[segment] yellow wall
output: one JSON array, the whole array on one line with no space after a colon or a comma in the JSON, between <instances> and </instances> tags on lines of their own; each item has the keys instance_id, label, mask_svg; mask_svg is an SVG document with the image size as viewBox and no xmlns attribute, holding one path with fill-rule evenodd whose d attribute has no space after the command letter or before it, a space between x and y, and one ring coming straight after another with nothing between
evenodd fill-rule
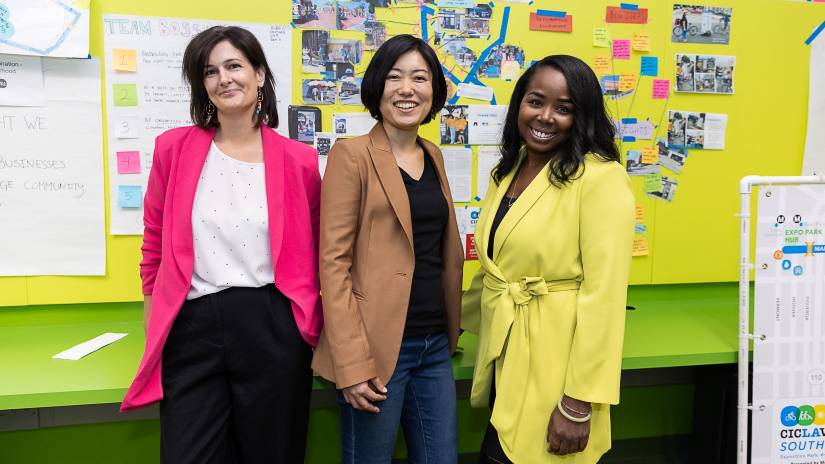
<instances>
[{"instance_id":1,"label":"yellow wall","mask_svg":"<svg viewBox=\"0 0 825 464\"><path fill-rule=\"evenodd\" d=\"M651 0L638 3L649 10L648 25L609 24L613 38L630 38L635 31L649 31L653 49L647 54L659 57L659 78L673 79L676 53L736 55L735 95L672 94L668 102L650 99L650 77L642 77L635 97L608 103L614 117L650 118L656 123L665 109L723 113L729 115L725 151L691 150L683 173L677 176L679 184L673 204L647 198L643 193L642 178L633 178L637 200L646 206L650 256L634 258L632 273L633 284L729 281L737 280L738 242L736 213L738 208L737 181L746 174L775 175L796 175L800 173L806 124L808 83L808 48L803 42L825 18L825 4L769 0L729 0L710 3L733 8L730 45L671 44L672 3ZM604 25L604 6L620 3L601 0L575 1L536 0L533 5L513 4L497 0L491 27L492 40L497 37L504 6L511 7L506 43L522 46L529 62L549 54L568 53L589 61L608 50L592 47L592 29ZM0 278L0 306L64 303L129 301L141 299L138 271L140 237L107 237L107 275L103 277L28 277ZM187 17L261 23L290 23L292 3L288 0L241 0L229 3L210 0L97 0L92 2L91 27L91 55L102 55L102 16L107 13L154 16ZM528 31L528 13L538 8L561 10L573 15L573 34ZM379 19L387 20L389 34L418 33L418 14L414 4L399 4L410 8L379 11ZM300 29L293 30L293 103L300 104ZM507 104L513 83L492 79L482 81L495 89L499 104ZM615 61L614 73L638 72L640 53L634 52L631 61ZM360 111L352 106L323 106L323 128L329 131L332 111ZM422 137L438 140L437 122L422 128ZM467 39L468 46L479 52L489 42L479 39ZM360 37L360 33L335 31L332 37ZM623 152L630 148L640 149L647 142L623 143ZM467 263L467 278L478 264ZM666 135L666 119L662 120L660 136ZM357 73L363 73L365 63L355 68ZM460 101L472 105L478 101Z\"/></svg>"}]
</instances>

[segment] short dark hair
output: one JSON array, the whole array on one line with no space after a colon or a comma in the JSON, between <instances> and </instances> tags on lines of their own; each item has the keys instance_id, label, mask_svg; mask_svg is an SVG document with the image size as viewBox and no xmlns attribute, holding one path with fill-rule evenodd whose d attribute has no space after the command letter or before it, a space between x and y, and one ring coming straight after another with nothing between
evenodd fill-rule
<instances>
[{"instance_id":1,"label":"short dark hair","mask_svg":"<svg viewBox=\"0 0 825 464\"><path fill-rule=\"evenodd\" d=\"M227 41L234 47L241 51L256 71L263 69L265 77L262 89L263 99L260 112L255 119L255 126L259 127L262 123L273 128L277 127L279 122L277 113L274 77L267 63L265 55L259 42L253 34L247 30L236 26L214 26L195 35L185 49L182 65L182 72L183 78L189 85L191 90L190 115L194 124L203 128L219 126L218 118L214 116L208 120L206 115L209 98L203 82L205 70L208 63L209 56L215 46L221 42Z\"/></svg>"},{"instance_id":2,"label":"short dark hair","mask_svg":"<svg viewBox=\"0 0 825 464\"><path fill-rule=\"evenodd\" d=\"M380 104L384 91L386 77L399 58L406 53L414 50L419 52L428 66L432 79L433 99L429 114L422 123L426 123L432 120L441 110L446 102L447 92L446 81L440 63L436 54L426 41L408 34L402 34L391 38L381 45L372 58L365 72L361 87L361 101L374 119L381 121Z\"/></svg>"},{"instance_id":3,"label":"short dark hair","mask_svg":"<svg viewBox=\"0 0 825 464\"><path fill-rule=\"evenodd\" d=\"M560 186L572 180L579 175L587 153L592 152L605 161L615 161L620 162L621 158L615 143L615 128L604 103L601 87L595 74L587 64L578 58L567 55L550 55L530 66L518 80L511 96L503 130L500 150L502 158L493 171L493 178L497 184L516 166L521 148L524 142L518 129L518 119L519 109L529 83L539 68L547 66L555 69L564 75L574 108L573 115L573 123L569 137L559 148L549 162L549 178L553 185Z\"/></svg>"}]
</instances>

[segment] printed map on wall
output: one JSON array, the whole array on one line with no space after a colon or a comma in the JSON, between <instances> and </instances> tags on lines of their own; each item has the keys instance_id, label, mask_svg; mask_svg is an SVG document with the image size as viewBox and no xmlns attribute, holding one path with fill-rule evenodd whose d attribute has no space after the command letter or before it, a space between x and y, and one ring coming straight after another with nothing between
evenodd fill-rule
<instances>
[{"instance_id":1,"label":"printed map on wall","mask_svg":"<svg viewBox=\"0 0 825 464\"><path fill-rule=\"evenodd\" d=\"M0 0L0 53L72 58L86 58L89 54L89 24L90 0Z\"/></svg>"},{"instance_id":2,"label":"printed map on wall","mask_svg":"<svg viewBox=\"0 0 825 464\"><path fill-rule=\"evenodd\" d=\"M169 129L191 124L189 113L189 88L181 78L181 64L184 51L191 38L199 32L215 25L236 25L250 30L260 41L275 78L278 114L281 121L286 121L291 91L291 67L282 63L291 63L292 37L290 26L277 24L229 23L195 19L108 15L103 18L107 105L111 223L109 232L114 235L139 235L143 233L142 203L152 162L155 137ZM278 132L288 138L288 124L279 124Z\"/></svg>"}]
</instances>

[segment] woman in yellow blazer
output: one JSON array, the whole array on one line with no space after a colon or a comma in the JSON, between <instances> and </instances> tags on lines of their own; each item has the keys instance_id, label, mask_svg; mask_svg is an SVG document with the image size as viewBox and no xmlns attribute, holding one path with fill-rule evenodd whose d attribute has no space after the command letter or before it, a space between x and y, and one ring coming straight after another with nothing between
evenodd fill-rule
<instances>
[{"instance_id":1,"label":"woman in yellow blazer","mask_svg":"<svg viewBox=\"0 0 825 464\"><path fill-rule=\"evenodd\" d=\"M455 389L450 355L456 348L459 326L463 255L442 154L435 145L417 136L419 125L438 115L447 97L446 82L436 55L426 42L410 35L398 35L385 42L375 54L364 75L361 100L378 122L367 135L337 142L330 153L321 192L320 275L325 324L314 355L313 367L320 375L336 384L341 412L342 459L343 464L390 463L399 425L403 425L410 463L452 464L457 461Z\"/></svg>"},{"instance_id":2,"label":"woman in yellow blazer","mask_svg":"<svg viewBox=\"0 0 825 464\"><path fill-rule=\"evenodd\" d=\"M502 137L502 159L494 170L475 233L481 267L462 301L462 326L480 337L470 402L477 407L493 404L493 411L481 452L482 463L595 463L610 447L609 405L618 403L626 295L632 247L634 201L628 176L620 163L611 120L607 116L597 78L585 63L571 56L555 55L535 63L519 78L511 98Z\"/></svg>"}]
</instances>

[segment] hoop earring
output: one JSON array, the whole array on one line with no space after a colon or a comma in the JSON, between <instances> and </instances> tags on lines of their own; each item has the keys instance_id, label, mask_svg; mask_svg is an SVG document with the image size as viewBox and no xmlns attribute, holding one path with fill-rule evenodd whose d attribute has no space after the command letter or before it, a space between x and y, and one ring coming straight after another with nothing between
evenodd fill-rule
<instances>
[{"instance_id":1,"label":"hoop earring","mask_svg":"<svg viewBox=\"0 0 825 464\"><path fill-rule=\"evenodd\" d=\"M211 101L212 100L210 100L207 105L206 112L206 118L205 125L207 125L208 126L210 122L215 111L215 107Z\"/></svg>"},{"instance_id":2,"label":"hoop earring","mask_svg":"<svg viewBox=\"0 0 825 464\"><path fill-rule=\"evenodd\" d=\"M263 93L261 88L258 88L257 93L257 104L256 108L255 113L256 118L260 116L262 105L263 97Z\"/></svg>"}]
</instances>

